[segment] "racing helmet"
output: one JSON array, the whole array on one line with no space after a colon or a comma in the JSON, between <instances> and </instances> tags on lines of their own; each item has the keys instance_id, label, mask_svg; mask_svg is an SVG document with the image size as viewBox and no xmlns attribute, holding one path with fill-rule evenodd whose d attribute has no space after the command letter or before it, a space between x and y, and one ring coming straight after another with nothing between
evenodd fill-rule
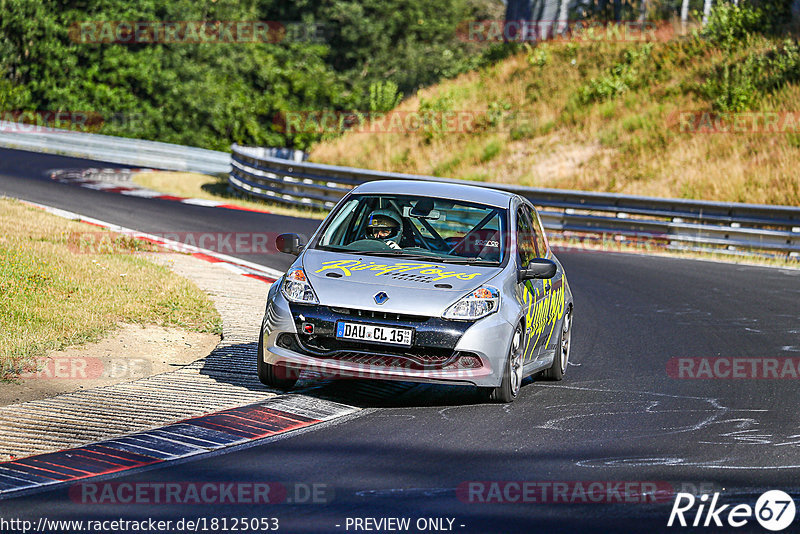
<instances>
[{"instance_id":1,"label":"racing helmet","mask_svg":"<svg viewBox=\"0 0 800 534\"><path fill-rule=\"evenodd\" d=\"M400 218L393 211L385 209L374 210L370 215L367 222L366 231L367 238L372 239L391 240L395 241L401 237L402 225Z\"/></svg>"}]
</instances>

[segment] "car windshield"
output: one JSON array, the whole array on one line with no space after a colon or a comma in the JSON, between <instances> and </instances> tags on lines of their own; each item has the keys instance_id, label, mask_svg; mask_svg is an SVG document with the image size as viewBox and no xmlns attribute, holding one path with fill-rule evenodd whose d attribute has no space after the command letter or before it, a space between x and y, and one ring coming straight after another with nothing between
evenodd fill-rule
<instances>
[{"instance_id":1,"label":"car windshield","mask_svg":"<svg viewBox=\"0 0 800 534\"><path fill-rule=\"evenodd\" d=\"M502 208L439 198L404 195L354 195L335 213L318 241L316 248L323 250L348 251L385 256L417 257L455 263L500 264L503 260L505 245L506 210Z\"/></svg>"}]
</instances>

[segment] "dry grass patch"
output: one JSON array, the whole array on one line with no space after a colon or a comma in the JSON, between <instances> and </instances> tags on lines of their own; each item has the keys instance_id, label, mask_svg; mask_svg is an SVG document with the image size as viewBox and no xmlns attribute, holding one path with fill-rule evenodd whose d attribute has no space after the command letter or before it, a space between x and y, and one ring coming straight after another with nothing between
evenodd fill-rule
<instances>
[{"instance_id":1,"label":"dry grass patch","mask_svg":"<svg viewBox=\"0 0 800 534\"><path fill-rule=\"evenodd\" d=\"M704 84L713 79L721 61L735 61L704 40L690 37L648 45L604 42L551 42L532 47L502 62L428 88L403 102L398 110L419 111L430 108L474 112L485 119L470 131L431 135L421 132L387 133L350 133L315 146L310 154L313 161L391 171L556 188L613 192L651 196L792 205L800 205L800 134L685 133L676 128L677 111L712 111L712 104L704 95ZM800 111L800 85L788 83L755 99L753 111ZM762 53L781 44L757 36L736 57Z\"/></svg>"},{"instance_id":2,"label":"dry grass patch","mask_svg":"<svg viewBox=\"0 0 800 534\"><path fill-rule=\"evenodd\" d=\"M221 333L221 318L207 295L187 280L135 253L147 249L141 242L129 239L112 239L114 251L107 253L84 253L77 245L80 235L90 234L93 239L102 230L80 223L66 220L9 199L0 199L0 378L7 379L37 368L37 359L49 351L97 340L123 323L171 326L202 332Z\"/></svg>"}]
</instances>

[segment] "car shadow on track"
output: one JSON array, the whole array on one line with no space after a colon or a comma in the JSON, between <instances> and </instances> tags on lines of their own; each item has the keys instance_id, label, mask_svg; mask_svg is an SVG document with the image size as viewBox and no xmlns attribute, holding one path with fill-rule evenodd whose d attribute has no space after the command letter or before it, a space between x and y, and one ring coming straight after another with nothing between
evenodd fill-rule
<instances>
[{"instance_id":1,"label":"car shadow on track","mask_svg":"<svg viewBox=\"0 0 800 534\"><path fill-rule=\"evenodd\" d=\"M383 407L423 407L473 405L490 403L485 394L476 387L468 385L463 386L377 380L349 379L332 379L315 372L303 371L297 384L290 392L346 404L362 408ZM218 381L245 387L254 391L272 391L278 393L285 393L262 385L257 378L256 369L256 343L243 343L216 348L203 362L200 372ZM527 385L533 382L533 378L527 378L523 383L522 395Z\"/></svg>"}]
</instances>

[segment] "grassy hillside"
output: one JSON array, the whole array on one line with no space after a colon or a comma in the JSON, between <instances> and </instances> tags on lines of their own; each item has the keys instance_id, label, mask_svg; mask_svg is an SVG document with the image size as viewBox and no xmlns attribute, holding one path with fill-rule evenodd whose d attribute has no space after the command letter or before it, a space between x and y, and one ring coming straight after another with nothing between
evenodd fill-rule
<instances>
[{"instance_id":1,"label":"grassy hillside","mask_svg":"<svg viewBox=\"0 0 800 534\"><path fill-rule=\"evenodd\" d=\"M552 188L562 188L701 199L800 205L800 49L795 40L781 36L756 34L752 13L734 8L719 7L715 21L703 32L662 42L632 43L559 41L528 46L507 60L426 89L401 103L399 112L464 111L474 119L465 131L445 131L430 124L416 130L387 133L352 133L314 146L311 161L376 169ZM712 133L700 127L708 120L740 129L755 117L762 133ZM747 113L772 111L795 113L772 116ZM774 127L764 126L763 120L777 120ZM706 117L688 112L707 112Z\"/></svg>"}]
</instances>

